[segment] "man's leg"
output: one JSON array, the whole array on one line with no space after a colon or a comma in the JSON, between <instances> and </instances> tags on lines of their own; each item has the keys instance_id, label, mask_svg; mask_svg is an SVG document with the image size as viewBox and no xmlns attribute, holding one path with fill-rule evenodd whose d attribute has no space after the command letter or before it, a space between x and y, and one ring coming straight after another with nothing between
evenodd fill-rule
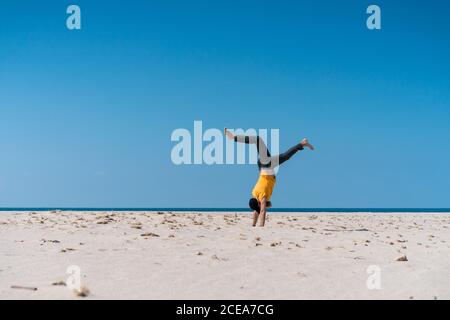
<instances>
[{"instance_id":1,"label":"man's leg","mask_svg":"<svg viewBox=\"0 0 450 320\"><path fill-rule=\"evenodd\" d=\"M278 157L279 158L271 161L278 161L278 165L280 165L290 159L293 155L299 151L304 149L304 147L306 147L314 151L314 147L310 144L306 138L305 138L298 144L290 148L290 149L283 153L277 156L271 157L274 158Z\"/></svg>"},{"instance_id":2,"label":"man's leg","mask_svg":"<svg viewBox=\"0 0 450 320\"><path fill-rule=\"evenodd\" d=\"M265 226L266 216L266 210L262 211L261 212L260 227L264 227Z\"/></svg>"},{"instance_id":3,"label":"man's leg","mask_svg":"<svg viewBox=\"0 0 450 320\"><path fill-rule=\"evenodd\" d=\"M225 128L224 130L225 134L228 138L240 143L252 144L256 144L257 150L259 156L260 162L264 165L270 164L270 160L271 156L269 151L263 139L259 136L236 135L235 135L229 131Z\"/></svg>"}]
</instances>

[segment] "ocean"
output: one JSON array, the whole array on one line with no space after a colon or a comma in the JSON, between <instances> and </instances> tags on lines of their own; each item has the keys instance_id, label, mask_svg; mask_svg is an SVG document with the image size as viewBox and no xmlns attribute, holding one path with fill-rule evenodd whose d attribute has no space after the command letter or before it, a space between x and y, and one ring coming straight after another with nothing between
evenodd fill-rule
<instances>
[{"instance_id":1,"label":"ocean","mask_svg":"<svg viewBox=\"0 0 450 320\"><path fill-rule=\"evenodd\" d=\"M69 211L161 211L184 212L186 211L191 212L246 212L251 210L247 208L130 208L108 208L104 207L94 208L85 208L79 207L75 208L65 207L11 207L9 208L5 207L0 209L0 211L50 211L54 210ZM342 213L350 212L355 213L362 212L385 213L400 213L404 212L413 213L435 213L450 212L450 208L270 208L269 212L315 212L319 213L323 212Z\"/></svg>"}]
</instances>

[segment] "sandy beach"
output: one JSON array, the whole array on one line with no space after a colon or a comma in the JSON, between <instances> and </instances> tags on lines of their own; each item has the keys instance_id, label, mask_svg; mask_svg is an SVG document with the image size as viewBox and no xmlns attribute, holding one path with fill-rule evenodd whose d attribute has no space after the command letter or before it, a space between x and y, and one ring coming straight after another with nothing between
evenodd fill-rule
<instances>
[{"instance_id":1,"label":"sandy beach","mask_svg":"<svg viewBox=\"0 0 450 320\"><path fill-rule=\"evenodd\" d=\"M266 228L251 227L251 213L176 212L93 212L54 211L50 212L0 212L0 299L450 299L450 213L338 213L269 213ZM81 283L87 296L81 298L65 285L70 274L66 273L69 266L77 266L81 272Z\"/></svg>"}]
</instances>

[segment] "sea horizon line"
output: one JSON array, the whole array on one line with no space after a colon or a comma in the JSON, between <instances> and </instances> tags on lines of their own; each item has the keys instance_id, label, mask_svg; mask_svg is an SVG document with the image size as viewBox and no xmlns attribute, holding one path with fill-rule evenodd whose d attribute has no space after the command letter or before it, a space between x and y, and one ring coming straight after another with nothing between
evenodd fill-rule
<instances>
[{"instance_id":1,"label":"sea horizon line","mask_svg":"<svg viewBox=\"0 0 450 320\"><path fill-rule=\"evenodd\" d=\"M56 207L0 207L0 211L162 211L185 212L191 211L204 212L227 212L231 211L240 212L246 212L251 210L247 208L229 208L221 207L217 208L185 207L60 207L54 206ZM337 212L335 213L344 212L370 212L379 213L402 212L414 212L435 213L450 212L450 208L272 208L270 212Z\"/></svg>"}]
</instances>

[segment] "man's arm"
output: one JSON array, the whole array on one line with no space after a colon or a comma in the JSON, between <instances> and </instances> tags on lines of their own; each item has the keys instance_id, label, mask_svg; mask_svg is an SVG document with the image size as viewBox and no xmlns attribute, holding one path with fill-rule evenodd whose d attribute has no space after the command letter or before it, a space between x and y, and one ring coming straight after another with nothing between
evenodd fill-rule
<instances>
[{"instance_id":1,"label":"man's arm","mask_svg":"<svg viewBox=\"0 0 450 320\"><path fill-rule=\"evenodd\" d=\"M253 211L253 222L252 226L255 227L257 223L259 215L260 214L256 211Z\"/></svg>"},{"instance_id":2,"label":"man's arm","mask_svg":"<svg viewBox=\"0 0 450 320\"><path fill-rule=\"evenodd\" d=\"M260 204L260 227L264 227L265 223L266 215L266 199L267 198L263 197Z\"/></svg>"}]
</instances>

